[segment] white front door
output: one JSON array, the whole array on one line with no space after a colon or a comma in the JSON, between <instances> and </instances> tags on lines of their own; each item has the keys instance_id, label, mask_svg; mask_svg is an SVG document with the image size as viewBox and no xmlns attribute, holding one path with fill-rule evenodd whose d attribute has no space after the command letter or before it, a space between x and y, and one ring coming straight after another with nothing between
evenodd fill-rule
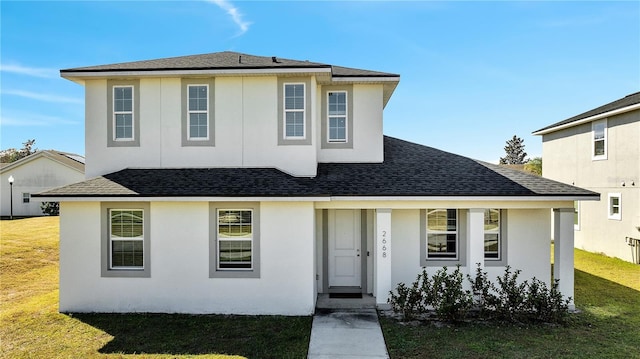
<instances>
[{"instance_id":1,"label":"white front door","mask_svg":"<svg viewBox=\"0 0 640 359\"><path fill-rule=\"evenodd\" d=\"M360 210L328 210L328 229L329 233L328 238L328 245L329 287L335 287L342 286L357 287L361 287L361 249L360 220Z\"/></svg>"}]
</instances>

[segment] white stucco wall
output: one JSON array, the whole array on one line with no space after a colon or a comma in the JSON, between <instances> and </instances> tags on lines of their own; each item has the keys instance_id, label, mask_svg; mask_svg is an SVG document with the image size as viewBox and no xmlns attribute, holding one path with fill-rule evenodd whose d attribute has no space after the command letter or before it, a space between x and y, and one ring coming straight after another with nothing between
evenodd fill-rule
<instances>
[{"instance_id":1,"label":"white stucco wall","mask_svg":"<svg viewBox=\"0 0 640 359\"><path fill-rule=\"evenodd\" d=\"M382 124L383 102L383 85L353 85L353 133L353 148L337 149L320 149L321 113L320 107L322 86L317 85L314 77L310 77L310 135L311 143L302 145L278 145L278 122L283 120L278 116L278 76L262 76L258 77L216 77L214 83L214 101L210 106L214 131L214 146L182 146L182 86L180 78L144 78L139 80L139 134L140 146L124 147L108 147L108 114L107 97L109 89L106 80L86 80L85 85L86 119L86 177L90 178L127 168L223 167L274 167L296 176L315 177L318 162L381 162L383 158L383 132Z\"/></svg>"},{"instance_id":2,"label":"white stucco wall","mask_svg":"<svg viewBox=\"0 0 640 359\"><path fill-rule=\"evenodd\" d=\"M102 278L101 273L100 203L94 202L62 202L61 208L60 239L60 310L64 312L162 312L308 315L314 312L315 300L314 233L315 217L312 203L283 202L263 202L260 206L260 278L209 278L209 204L205 202L151 202L150 209L151 278Z\"/></svg>"},{"instance_id":3,"label":"white stucco wall","mask_svg":"<svg viewBox=\"0 0 640 359\"><path fill-rule=\"evenodd\" d=\"M84 174L77 170L50 159L44 156L40 157L8 170L4 171L0 176L0 200L1 206L0 215L5 216L9 216L11 211L11 188L8 182L10 176L14 176L13 191L13 216L37 216L42 215L41 202L38 198L30 198L30 203L23 203L23 193L33 194L46 190L84 180Z\"/></svg>"}]
</instances>

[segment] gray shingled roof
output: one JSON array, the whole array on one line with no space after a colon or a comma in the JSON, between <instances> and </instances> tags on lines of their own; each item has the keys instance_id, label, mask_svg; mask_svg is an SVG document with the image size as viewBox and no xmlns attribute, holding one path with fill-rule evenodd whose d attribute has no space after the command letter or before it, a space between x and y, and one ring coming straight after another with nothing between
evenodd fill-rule
<instances>
[{"instance_id":1,"label":"gray shingled roof","mask_svg":"<svg viewBox=\"0 0 640 359\"><path fill-rule=\"evenodd\" d=\"M506 196L525 196L592 197L597 199L599 194L586 190L522 172L478 161L425 146L385 136L384 141L384 163L323 163L318 165L318 175L314 178L302 178L294 177L272 168L190 168L168 169L126 169L82 182L43 192L38 196L61 197L239 197L336 196L477 196L481 197Z\"/></svg>"},{"instance_id":2,"label":"gray shingled roof","mask_svg":"<svg viewBox=\"0 0 640 359\"><path fill-rule=\"evenodd\" d=\"M278 57L272 57L258 56L228 51L214 53L166 58L113 64L65 69L61 70L62 75L69 73L126 71L156 71L179 70L214 70L237 69L274 69L283 68L308 69L326 68L332 70L332 75L336 77L400 77L396 74L351 68L313 62L286 59Z\"/></svg>"},{"instance_id":3,"label":"gray shingled roof","mask_svg":"<svg viewBox=\"0 0 640 359\"><path fill-rule=\"evenodd\" d=\"M640 92L636 92L617 100L596 108L580 114L559 122L553 124L543 128L536 131L534 133L547 130L556 127L572 123L590 117L627 107L638 104L640 103Z\"/></svg>"},{"instance_id":4,"label":"gray shingled roof","mask_svg":"<svg viewBox=\"0 0 640 359\"><path fill-rule=\"evenodd\" d=\"M5 172L41 157L46 157L84 173L85 169L84 157L80 155L54 150L41 150L17 161L5 164L0 164L0 168L1 172Z\"/></svg>"}]
</instances>

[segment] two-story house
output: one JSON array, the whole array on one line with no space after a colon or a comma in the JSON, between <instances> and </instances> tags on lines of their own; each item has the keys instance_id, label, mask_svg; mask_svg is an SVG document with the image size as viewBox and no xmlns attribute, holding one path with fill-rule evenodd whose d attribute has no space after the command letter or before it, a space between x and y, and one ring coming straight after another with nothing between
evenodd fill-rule
<instances>
[{"instance_id":1,"label":"two-story house","mask_svg":"<svg viewBox=\"0 0 640 359\"><path fill-rule=\"evenodd\" d=\"M601 253L635 263L640 263L640 92L638 92L538 130L533 134L542 136L543 146L543 175L548 178L588 189L601 194L602 202L575 202L575 246L588 251Z\"/></svg>"},{"instance_id":2,"label":"two-story house","mask_svg":"<svg viewBox=\"0 0 640 359\"><path fill-rule=\"evenodd\" d=\"M374 296L378 304L385 304L390 290L398 283L413 281L424 266L433 272L444 266L461 266L463 271L473 272L478 264L494 278L502 273L506 265L523 270L523 278L537 277L549 283L551 211L555 212L555 275L565 296L573 296L573 201L598 199L597 193L383 135L383 111L399 82L399 75L312 62L225 52L62 70L60 76L83 85L86 90L86 181L46 192L40 195L60 201L60 311L224 313L306 315L314 312L318 294L349 291Z\"/></svg>"}]
</instances>

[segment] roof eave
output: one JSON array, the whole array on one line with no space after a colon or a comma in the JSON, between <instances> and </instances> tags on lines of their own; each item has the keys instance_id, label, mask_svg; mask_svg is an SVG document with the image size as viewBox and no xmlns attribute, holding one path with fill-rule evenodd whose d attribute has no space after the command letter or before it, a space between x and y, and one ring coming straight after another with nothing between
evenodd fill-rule
<instances>
[{"instance_id":1,"label":"roof eave","mask_svg":"<svg viewBox=\"0 0 640 359\"><path fill-rule=\"evenodd\" d=\"M60 70L61 77L74 81L80 79L89 79L119 77L171 77L207 75L250 75L254 74L258 75L279 74L315 73L324 74L331 73L331 67L288 67L284 68L262 67L257 67L253 68L218 68L196 69L147 69L125 70L91 70L87 71L79 70Z\"/></svg>"},{"instance_id":2,"label":"roof eave","mask_svg":"<svg viewBox=\"0 0 640 359\"><path fill-rule=\"evenodd\" d=\"M553 132L587 123L601 119L609 117L640 109L640 103L636 104L613 110L609 111L599 114L576 120L571 122L556 126L541 129L532 133L534 135L544 135Z\"/></svg>"}]
</instances>

